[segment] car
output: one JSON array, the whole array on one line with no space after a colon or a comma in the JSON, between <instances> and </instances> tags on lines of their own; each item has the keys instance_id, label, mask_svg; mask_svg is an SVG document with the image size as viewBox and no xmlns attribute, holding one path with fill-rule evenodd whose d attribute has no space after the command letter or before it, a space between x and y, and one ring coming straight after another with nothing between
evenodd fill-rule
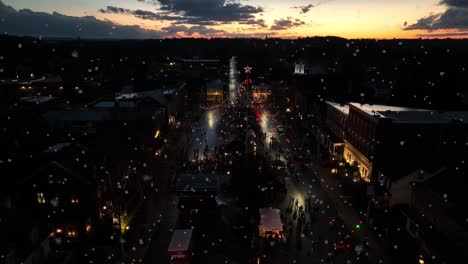
<instances>
[{"instance_id":1,"label":"car","mask_svg":"<svg viewBox=\"0 0 468 264\"><path fill-rule=\"evenodd\" d=\"M282 134L283 132L284 134L285 130L284 126L280 125L279 124L276 128L277 132Z\"/></svg>"}]
</instances>

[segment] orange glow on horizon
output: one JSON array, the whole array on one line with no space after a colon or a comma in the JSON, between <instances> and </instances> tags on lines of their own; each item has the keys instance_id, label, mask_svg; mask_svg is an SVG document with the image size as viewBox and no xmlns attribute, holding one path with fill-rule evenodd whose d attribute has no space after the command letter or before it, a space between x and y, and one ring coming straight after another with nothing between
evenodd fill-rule
<instances>
[{"instance_id":1,"label":"orange glow on horizon","mask_svg":"<svg viewBox=\"0 0 468 264\"><path fill-rule=\"evenodd\" d=\"M262 27L234 22L204 27L220 31L207 34L198 31L190 35L186 32L168 33L162 29L171 26L172 20L147 20L138 18L130 14L116 14L102 13L97 10L104 7L96 3L76 4L41 5L37 3L29 3L25 0L5 0L3 1L17 9L30 7L33 11L51 13L55 11L68 16L93 16L100 20L109 21L117 25L133 26L137 25L144 29L161 31L161 37L178 38L226 38L245 37L262 38L266 37L292 39L307 37L333 36L351 39L386 39L403 38L407 39L428 38L467 38L463 33L456 35L456 30L439 30L431 32L423 30L416 30L404 31L404 25L411 25L431 14L439 14L447 11L447 6L440 4L440 0L422 0L406 1L402 0L388 1L367 1L361 0L353 3L344 1L324 1L310 9L307 13L301 13L299 8L293 8L302 4L293 5L290 1L258 0L252 0L244 4L263 8L264 12L255 14L255 19L263 19L268 27ZM115 5L130 10L145 10L156 13L161 12L156 8L139 1L116 3L120 1L115 1ZM304 24L283 30L270 30L276 21L289 18L293 20L300 19ZM190 28L196 24L178 24Z\"/></svg>"}]
</instances>

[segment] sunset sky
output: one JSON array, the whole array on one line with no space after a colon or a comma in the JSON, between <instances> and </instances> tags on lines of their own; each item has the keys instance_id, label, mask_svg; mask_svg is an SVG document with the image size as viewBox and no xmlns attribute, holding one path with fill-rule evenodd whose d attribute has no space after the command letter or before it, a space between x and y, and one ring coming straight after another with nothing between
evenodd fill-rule
<instances>
[{"instance_id":1,"label":"sunset sky","mask_svg":"<svg viewBox=\"0 0 468 264\"><path fill-rule=\"evenodd\" d=\"M122 27L122 30L143 30L147 36L162 37L254 37L273 36L291 38L310 36L338 36L348 38L406 38L429 37L463 37L468 35L468 0L289 0L112 0L39 0L3 0L4 4L10 6L16 10L29 9L33 12L17 12L16 17L10 13L7 22L22 16L28 17L27 21L37 26L33 29L28 29L26 25L15 29L13 23L2 26L2 12L0 12L0 29L10 34L57 35L66 30L66 23L62 23L63 27L55 33L52 24L59 21L56 15L37 14L38 11L50 14L56 12L66 16L59 19L74 19L75 23L84 17L94 16L103 27L112 24L112 28L137 25L142 28ZM118 38L120 32L115 31L108 33ZM93 29L79 28L80 32L89 32ZM46 24L45 29L39 27L40 23ZM122 37L131 37L130 31ZM81 27L86 27L86 23L79 22Z\"/></svg>"}]
</instances>

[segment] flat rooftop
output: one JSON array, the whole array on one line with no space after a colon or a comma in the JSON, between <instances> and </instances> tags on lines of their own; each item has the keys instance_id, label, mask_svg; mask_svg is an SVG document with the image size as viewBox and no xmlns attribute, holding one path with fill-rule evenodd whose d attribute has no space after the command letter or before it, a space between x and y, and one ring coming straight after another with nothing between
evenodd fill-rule
<instances>
[{"instance_id":1,"label":"flat rooftop","mask_svg":"<svg viewBox=\"0 0 468 264\"><path fill-rule=\"evenodd\" d=\"M347 115L349 114L349 105L347 104L342 104L344 105L335 102L327 101L326 102L327 104L333 107L339 111Z\"/></svg>"},{"instance_id":2,"label":"flat rooftop","mask_svg":"<svg viewBox=\"0 0 468 264\"><path fill-rule=\"evenodd\" d=\"M201 192L216 191L218 188L218 175L214 174L182 174L177 177L176 187L176 191L181 192Z\"/></svg>"},{"instance_id":3,"label":"flat rooftop","mask_svg":"<svg viewBox=\"0 0 468 264\"><path fill-rule=\"evenodd\" d=\"M441 124L448 123L456 121L466 124L468 123L468 112L449 112L427 111L423 112L419 111L407 111L405 112L387 112L383 113L386 118L391 118L394 123L436 123Z\"/></svg>"},{"instance_id":4,"label":"flat rooftop","mask_svg":"<svg viewBox=\"0 0 468 264\"><path fill-rule=\"evenodd\" d=\"M356 103L349 103L349 105L357 108L372 116L377 116L380 118L387 118L391 119L395 123L429 123L440 124L453 122L455 121L460 122L465 124L468 123L468 111L439 111L426 109L402 107L395 106L381 105L372 105Z\"/></svg>"},{"instance_id":5,"label":"flat rooftop","mask_svg":"<svg viewBox=\"0 0 468 264\"><path fill-rule=\"evenodd\" d=\"M174 232L168 248L168 251L172 252L175 251L185 251L189 249L192 235L192 230L190 229L175 229Z\"/></svg>"},{"instance_id":6,"label":"flat rooftop","mask_svg":"<svg viewBox=\"0 0 468 264\"><path fill-rule=\"evenodd\" d=\"M28 96L26 97L20 97L19 100L20 102L25 103L32 103L41 104L52 100L56 98L55 97L49 96Z\"/></svg>"},{"instance_id":7,"label":"flat rooftop","mask_svg":"<svg viewBox=\"0 0 468 264\"><path fill-rule=\"evenodd\" d=\"M97 108L113 108L117 106L117 103L114 101L100 101L93 105L93 106ZM135 102L129 101L119 101L118 104L119 107L126 108L132 108L137 106Z\"/></svg>"},{"instance_id":8,"label":"flat rooftop","mask_svg":"<svg viewBox=\"0 0 468 264\"><path fill-rule=\"evenodd\" d=\"M281 221L280 212L280 210L269 207L270 208L261 208L259 209L260 217L260 224L263 228L265 230L278 230L282 231L283 229L283 225Z\"/></svg>"},{"instance_id":9,"label":"flat rooftop","mask_svg":"<svg viewBox=\"0 0 468 264\"><path fill-rule=\"evenodd\" d=\"M381 105L377 105L373 104L371 105L367 104L363 104L350 102L349 105L357 108L365 112L370 115L377 115L383 118L386 118L385 114L387 113L396 112L401 112L410 111L414 112L423 111L432 111L427 109L412 108L395 106Z\"/></svg>"},{"instance_id":10,"label":"flat rooftop","mask_svg":"<svg viewBox=\"0 0 468 264\"><path fill-rule=\"evenodd\" d=\"M63 149L72 145L71 144L70 142L65 142L63 143L59 143L53 146L52 146L42 152L46 153L57 152L58 152Z\"/></svg>"}]
</instances>

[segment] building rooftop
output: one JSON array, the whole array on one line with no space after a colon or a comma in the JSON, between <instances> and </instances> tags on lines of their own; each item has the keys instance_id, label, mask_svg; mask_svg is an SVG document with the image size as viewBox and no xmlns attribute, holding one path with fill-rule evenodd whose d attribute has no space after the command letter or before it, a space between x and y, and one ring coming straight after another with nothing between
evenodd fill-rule
<instances>
[{"instance_id":1,"label":"building rooftop","mask_svg":"<svg viewBox=\"0 0 468 264\"><path fill-rule=\"evenodd\" d=\"M382 118L385 118L393 112L405 112L409 111L413 112L426 111L430 112L432 110L424 109L413 108L403 107L394 106L382 105L373 105L350 102L349 105L355 107L368 114L378 116Z\"/></svg>"},{"instance_id":2,"label":"building rooftop","mask_svg":"<svg viewBox=\"0 0 468 264\"><path fill-rule=\"evenodd\" d=\"M260 224L265 231L274 230L278 230L282 231L283 230L283 226L281 220L280 214L280 210L269 207L270 208L261 208L259 209L260 217Z\"/></svg>"},{"instance_id":3,"label":"building rooftop","mask_svg":"<svg viewBox=\"0 0 468 264\"><path fill-rule=\"evenodd\" d=\"M347 115L349 114L349 105L345 104L342 104L344 105L335 102L327 101L326 102L327 104L333 107L339 111Z\"/></svg>"},{"instance_id":4,"label":"building rooftop","mask_svg":"<svg viewBox=\"0 0 468 264\"><path fill-rule=\"evenodd\" d=\"M93 121L112 120L113 118L112 113L108 111L90 110L58 110L54 111L50 111L44 114L44 116L47 120L60 121Z\"/></svg>"},{"instance_id":5,"label":"building rooftop","mask_svg":"<svg viewBox=\"0 0 468 264\"><path fill-rule=\"evenodd\" d=\"M57 152L58 152L64 148L67 147L71 146L71 143L69 142L65 142L63 143L59 143L55 145L50 147L42 152L46 153Z\"/></svg>"},{"instance_id":6,"label":"building rooftop","mask_svg":"<svg viewBox=\"0 0 468 264\"><path fill-rule=\"evenodd\" d=\"M189 249L192 235L192 230L190 229L175 229L170 243L168 249L169 252L178 251L185 251Z\"/></svg>"},{"instance_id":7,"label":"building rooftop","mask_svg":"<svg viewBox=\"0 0 468 264\"><path fill-rule=\"evenodd\" d=\"M49 96L28 96L26 97L21 97L19 98L19 102L24 103L33 103L40 104L48 102L55 99L55 97Z\"/></svg>"},{"instance_id":8,"label":"building rooftop","mask_svg":"<svg viewBox=\"0 0 468 264\"><path fill-rule=\"evenodd\" d=\"M93 106L97 108L112 108L117 106L115 101L100 101L93 105ZM119 101L118 104L119 107L128 108L132 108L137 106L137 104L135 102L131 101Z\"/></svg>"},{"instance_id":9,"label":"building rooftop","mask_svg":"<svg viewBox=\"0 0 468 264\"><path fill-rule=\"evenodd\" d=\"M162 90L164 91L158 90L148 90L150 91L145 91L133 93L126 93L120 94L115 97L116 100L120 101L137 99L146 98L151 98L162 106L167 106L168 104L168 100L166 96L167 94L171 94L172 93L167 93L166 94L167 90Z\"/></svg>"},{"instance_id":10,"label":"building rooftop","mask_svg":"<svg viewBox=\"0 0 468 264\"><path fill-rule=\"evenodd\" d=\"M208 81L206 84L207 89L222 89L224 85L224 84L221 80L217 79L217 80Z\"/></svg>"},{"instance_id":11,"label":"building rooftop","mask_svg":"<svg viewBox=\"0 0 468 264\"><path fill-rule=\"evenodd\" d=\"M426 111L408 111L404 112L388 112L382 113L387 118L391 118L394 123L443 123L448 123L456 121L466 124L468 123L468 112L448 112Z\"/></svg>"},{"instance_id":12,"label":"building rooftop","mask_svg":"<svg viewBox=\"0 0 468 264\"><path fill-rule=\"evenodd\" d=\"M176 191L181 192L201 192L216 191L218 187L218 176L215 174L183 174L178 176L176 184Z\"/></svg>"},{"instance_id":13,"label":"building rooftop","mask_svg":"<svg viewBox=\"0 0 468 264\"><path fill-rule=\"evenodd\" d=\"M386 118L390 119L395 123L428 123L441 124L453 122L460 122L464 124L468 123L468 111L458 111L460 112L452 111L448 112L425 109L403 107L383 105L372 105L356 103L349 103L349 105L357 108L369 115L376 116L380 118ZM333 105L332 101L327 104Z\"/></svg>"}]
</instances>

